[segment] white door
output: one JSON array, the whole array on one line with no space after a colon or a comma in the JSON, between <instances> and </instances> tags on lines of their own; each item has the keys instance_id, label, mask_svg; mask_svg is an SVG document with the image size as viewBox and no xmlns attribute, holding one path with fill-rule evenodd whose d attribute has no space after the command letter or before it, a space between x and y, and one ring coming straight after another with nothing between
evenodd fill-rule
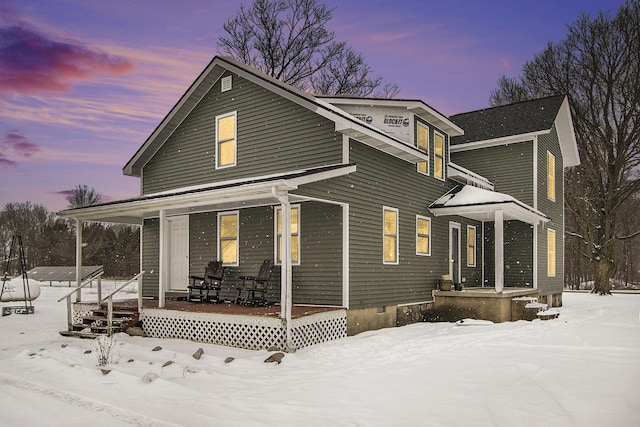
<instances>
[{"instance_id":1,"label":"white door","mask_svg":"<svg viewBox=\"0 0 640 427\"><path fill-rule=\"evenodd\" d=\"M450 233L450 263L449 274L451 279L455 284L460 283L461 269L460 256L461 235L461 227L459 223L451 222L449 223Z\"/></svg>"},{"instance_id":2,"label":"white door","mask_svg":"<svg viewBox=\"0 0 640 427\"><path fill-rule=\"evenodd\" d=\"M168 218L169 244L169 290L186 290L188 285L189 265L189 216L177 216Z\"/></svg>"}]
</instances>

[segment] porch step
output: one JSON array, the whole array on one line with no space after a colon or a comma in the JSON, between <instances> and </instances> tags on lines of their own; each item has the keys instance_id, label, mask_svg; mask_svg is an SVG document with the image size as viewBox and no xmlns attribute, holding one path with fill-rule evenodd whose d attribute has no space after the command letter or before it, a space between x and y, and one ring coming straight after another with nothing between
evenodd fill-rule
<instances>
[{"instance_id":1,"label":"porch step","mask_svg":"<svg viewBox=\"0 0 640 427\"><path fill-rule=\"evenodd\" d=\"M64 336L84 338L94 338L98 336L109 334L109 329L114 333L123 332L130 326L136 323L139 319L139 313L136 311L130 311L120 310L112 312L112 324L110 329L108 324L108 310L102 308L93 310L90 314L82 317L81 323L77 323L70 326L70 330L64 331L60 331L60 334Z\"/></svg>"},{"instance_id":2,"label":"porch step","mask_svg":"<svg viewBox=\"0 0 640 427\"><path fill-rule=\"evenodd\" d=\"M89 339L94 339L100 336L105 335L103 334L88 332L78 331L72 330L74 331L59 331L60 335L70 337Z\"/></svg>"},{"instance_id":3,"label":"porch step","mask_svg":"<svg viewBox=\"0 0 640 427\"><path fill-rule=\"evenodd\" d=\"M544 311L540 311L537 313L537 317L542 320L549 320L558 318L560 313L556 311L552 310L542 310Z\"/></svg>"}]
</instances>

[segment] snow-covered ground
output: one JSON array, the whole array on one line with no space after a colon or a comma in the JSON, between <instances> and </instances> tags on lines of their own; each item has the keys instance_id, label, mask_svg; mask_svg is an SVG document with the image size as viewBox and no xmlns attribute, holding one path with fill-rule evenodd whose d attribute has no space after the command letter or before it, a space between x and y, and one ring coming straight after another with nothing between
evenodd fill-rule
<instances>
[{"instance_id":1,"label":"snow-covered ground","mask_svg":"<svg viewBox=\"0 0 640 427\"><path fill-rule=\"evenodd\" d=\"M265 351L250 351L178 340L164 340L116 335L110 374L104 375L97 365L95 342L59 336L58 331L65 328L66 306L55 301L70 289L44 286L33 315L12 315L0 318L0 425L5 426L214 426L385 426L408 425L453 426L640 426L640 295L619 294L603 297L582 293L565 293L560 316L557 320L462 326L449 323L426 323L371 332L287 354L280 364L262 362L271 354ZM192 356L200 347L205 353L199 361Z\"/></svg>"}]
</instances>

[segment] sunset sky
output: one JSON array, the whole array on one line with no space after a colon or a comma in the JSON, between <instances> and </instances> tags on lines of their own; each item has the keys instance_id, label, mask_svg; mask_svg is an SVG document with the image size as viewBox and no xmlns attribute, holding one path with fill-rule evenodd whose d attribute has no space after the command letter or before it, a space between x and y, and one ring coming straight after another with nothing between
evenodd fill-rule
<instances>
[{"instance_id":1,"label":"sunset sky","mask_svg":"<svg viewBox=\"0 0 640 427\"><path fill-rule=\"evenodd\" d=\"M241 2L225 0L0 0L0 209L10 202L30 202L54 211L66 208L69 190L82 183L103 194L104 202L138 195L139 179L124 176L121 169L217 52L217 39L224 33L223 25L235 12ZM500 75L517 75L523 63L545 48L548 42L557 42L566 36L566 27L584 12L594 15L601 11L615 12L623 0L461 0L457 1L379 0L325 0L336 9L328 28L364 56L375 72L402 88L398 98L422 100L446 115L487 107L489 95Z\"/></svg>"}]
</instances>

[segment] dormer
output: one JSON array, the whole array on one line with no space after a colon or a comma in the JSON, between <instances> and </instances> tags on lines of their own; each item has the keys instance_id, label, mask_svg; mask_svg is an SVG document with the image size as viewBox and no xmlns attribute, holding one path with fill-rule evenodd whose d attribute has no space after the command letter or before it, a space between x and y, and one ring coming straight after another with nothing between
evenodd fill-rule
<instances>
[{"instance_id":1,"label":"dormer","mask_svg":"<svg viewBox=\"0 0 640 427\"><path fill-rule=\"evenodd\" d=\"M388 135L397 139L412 147L416 148L425 155L425 160L416 163L416 169L419 173L446 181L448 164L449 142L451 136L460 136L464 134L462 129L442 114L421 101L412 100L379 99L344 97L319 97L324 101L341 109L369 126L374 127Z\"/></svg>"}]
</instances>

